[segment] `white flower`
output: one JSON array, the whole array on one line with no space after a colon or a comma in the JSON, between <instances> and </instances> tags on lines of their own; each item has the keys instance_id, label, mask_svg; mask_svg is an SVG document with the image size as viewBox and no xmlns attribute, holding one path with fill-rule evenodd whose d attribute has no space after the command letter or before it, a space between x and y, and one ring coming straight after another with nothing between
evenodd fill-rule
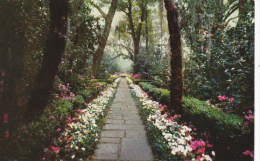
<instances>
[{"instance_id":1,"label":"white flower","mask_svg":"<svg viewBox=\"0 0 260 161\"><path fill-rule=\"evenodd\" d=\"M205 155L204 158L205 159L207 160L205 161L212 161L211 157L209 155Z\"/></svg>"},{"instance_id":2,"label":"white flower","mask_svg":"<svg viewBox=\"0 0 260 161\"><path fill-rule=\"evenodd\" d=\"M75 158L75 154L74 153L71 157L73 160Z\"/></svg>"},{"instance_id":3,"label":"white flower","mask_svg":"<svg viewBox=\"0 0 260 161\"><path fill-rule=\"evenodd\" d=\"M85 148L84 147L80 148L84 151L85 151Z\"/></svg>"},{"instance_id":4,"label":"white flower","mask_svg":"<svg viewBox=\"0 0 260 161\"><path fill-rule=\"evenodd\" d=\"M215 151L212 151L212 155L215 156Z\"/></svg>"}]
</instances>

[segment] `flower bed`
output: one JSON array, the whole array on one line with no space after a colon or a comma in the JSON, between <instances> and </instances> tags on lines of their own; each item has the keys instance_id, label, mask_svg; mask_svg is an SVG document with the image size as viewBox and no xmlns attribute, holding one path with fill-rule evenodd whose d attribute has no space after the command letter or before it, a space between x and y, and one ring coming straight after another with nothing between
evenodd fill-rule
<instances>
[{"instance_id":1,"label":"flower bed","mask_svg":"<svg viewBox=\"0 0 260 161\"><path fill-rule=\"evenodd\" d=\"M53 145L49 148L45 148L45 159L53 159L76 160L81 160L89 158L94 151L96 143L97 143L100 137L100 130L103 124L103 119L105 116L109 106L116 92L116 87L118 86L120 78L119 78L114 81L111 87L107 87L107 89L101 92L99 96L86 106L88 107L81 110L79 109L75 114L76 117L73 118L69 117L66 119L67 123L65 126L65 130L61 133L59 138L53 142ZM60 131L59 127L56 131Z\"/></svg>"},{"instance_id":2,"label":"flower bed","mask_svg":"<svg viewBox=\"0 0 260 161\"><path fill-rule=\"evenodd\" d=\"M181 125L177 123L175 119L180 116L169 117L167 113L163 114L161 109L164 107L157 102L149 99L147 93L144 92L138 85L134 85L132 79L126 78L130 86L132 95L135 97L138 102L141 115L146 126L147 133L149 141L153 150L155 157L161 160L205 160L210 161L215 154L212 150L212 145L202 140L194 140L192 134L194 134L191 127L185 125ZM211 156L206 154L206 152L212 153Z\"/></svg>"},{"instance_id":3,"label":"flower bed","mask_svg":"<svg viewBox=\"0 0 260 161\"><path fill-rule=\"evenodd\" d=\"M214 145L214 149L217 154L216 159L223 160L251 160L250 155L245 155L244 151L248 150L253 151L254 149L254 119L249 119L249 118L254 118L254 115L252 111L247 111L248 117L245 114L244 119L239 115L227 113L222 110L216 106L210 105L209 102L199 100L195 98L183 96L182 104L184 112L180 120L188 122L192 122L194 126L198 129L198 133L199 137L209 140ZM164 105L168 106L170 101L170 93L167 89L157 88L149 83L143 82L139 83L140 87L145 91L157 101ZM234 98L228 98L225 96L219 96L219 99L223 101L225 100L230 102Z\"/></svg>"}]
</instances>

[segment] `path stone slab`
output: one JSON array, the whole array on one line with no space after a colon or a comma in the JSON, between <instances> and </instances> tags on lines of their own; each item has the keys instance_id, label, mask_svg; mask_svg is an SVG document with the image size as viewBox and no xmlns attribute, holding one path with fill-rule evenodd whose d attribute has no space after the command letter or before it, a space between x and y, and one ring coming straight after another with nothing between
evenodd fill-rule
<instances>
[{"instance_id":1,"label":"path stone slab","mask_svg":"<svg viewBox=\"0 0 260 161\"><path fill-rule=\"evenodd\" d=\"M141 130L126 130L126 138L142 138L146 139L146 132L147 131L143 130L139 129Z\"/></svg>"},{"instance_id":2,"label":"path stone slab","mask_svg":"<svg viewBox=\"0 0 260 161\"><path fill-rule=\"evenodd\" d=\"M153 160L152 150L151 149L146 139L142 138L124 138L122 141L122 145L121 149L120 160Z\"/></svg>"},{"instance_id":3,"label":"path stone slab","mask_svg":"<svg viewBox=\"0 0 260 161\"><path fill-rule=\"evenodd\" d=\"M95 155L95 159L117 159L118 157L118 152L119 148L117 144L101 143L99 144L98 145L98 150L96 154Z\"/></svg>"},{"instance_id":4,"label":"path stone slab","mask_svg":"<svg viewBox=\"0 0 260 161\"><path fill-rule=\"evenodd\" d=\"M107 131L102 131L101 134L101 138L104 137L113 137L111 138L118 137L124 137L124 131L120 130L105 130Z\"/></svg>"},{"instance_id":5,"label":"path stone slab","mask_svg":"<svg viewBox=\"0 0 260 161\"><path fill-rule=\"evenodd\" d=\"M124 115L123 113L123 118L127 118L138 119L140 118L139 114L125 113Z\"/></svg>"},{"instance_id":6,"label":"path stone slab","mask_svg":"<svg viewBox=\"0 0 260 161\"><path fill-rule=\"evenodd\" d=\"M120 142L120 138L108 138L104 137L102 138L101 138L100 142L103 143L108 143L119 144Z\"/></svg>"},{"instance_id":7,"label":"path stone slab","mask_svg":"<svg viewBox=\"0 0 260 161\"><path fill-rule=\"evenodd\" d=\"M105 123L108 124L125 124L125 121L123 120L116 120L110 119L106 119Z\"/></svg>"},{"instance_id":8,"label":"path stone slab","mask_svg":"<svg viewBox=\"0 0 260 161\"><path fill-rule=\"evenodd\" d=\"M118 124L106 124L104 127L104 129L116 130L120 130L133 129L144 129L144 126L142 125L132 125Z\"/></svg>"},{"instance_id":9,"label":"path stone slab","mask_svg":"<svg viewBox=\"0 0 260 161\"><path fill-rule=\"evenodd\" d=\"M125 120L125 124L130 125L142 125L143 124L141 120L139 119L137 120Z\"/></svg>"},{"instance_id":10,"label":"path stone slab","mask_svg":"<svg viewBox=\"0 0 260 161\"><path fill-rule=\"evenodd\" d=\"M121 111L136 111L138 109L132 108L121 108Z\"/></svg>"},{"instance_id":11,"label":"path stone slab","mask_svg":"<svg viewBox=\"0 0 260 161\"><path fill-rule=\"evenodd\" d=\"M109 119L120 120L121 120L124 118L121 116L109 115L105 118Z\"/></svg>"},{"instance_id":12,"label":"path stone slab","mask_svg":"<svg viewBox=\"0 0 260 161\"><path fill-rule=\"evenodd\" d=\"M120 112L119 110L120 113L124 115L131 114L138 114L138 111L136 110L132 110L128 111L130 110L126 111L121 110Z\"/></svg>"}]
</instances>

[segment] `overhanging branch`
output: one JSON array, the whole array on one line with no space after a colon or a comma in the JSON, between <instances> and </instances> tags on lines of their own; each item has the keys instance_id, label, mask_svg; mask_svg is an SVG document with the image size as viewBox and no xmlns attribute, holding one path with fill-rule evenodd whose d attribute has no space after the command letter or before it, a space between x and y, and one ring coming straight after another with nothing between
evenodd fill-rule
<instances>
[{"instance_id":1,"label":"overhanging branch","mask_svg":"<svg viewBox=\"0 0 260 161\"><path fill-rule=\"evenodd\" d=\"M91 1L90 0L90 4L94 7L101 13L102 17L106 18L107 16L107 14L102 10L100 6L97 5Z\"/></svg>"}]
</instances>

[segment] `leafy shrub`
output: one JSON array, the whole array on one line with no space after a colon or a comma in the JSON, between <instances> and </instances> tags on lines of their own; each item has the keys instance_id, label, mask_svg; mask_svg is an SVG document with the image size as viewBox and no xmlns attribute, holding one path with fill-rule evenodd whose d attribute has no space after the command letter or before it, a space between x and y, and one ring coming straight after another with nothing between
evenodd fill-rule
<instances>
[{"instance_id":1,"label":"leafy shrub","mask_svg":"<svg viewBox=\"0 0 260 161\"><path fill-rule=\"evenodd\" d=\"M133 80L134 84L138 84L137 85L141 82L151 82L149 80L145 80L139 79L141 80L137 79L135 79Z\"/></svg>"},{"instance_id":2,"label":"leafy shrub","mask_svg":"<svg viewBox=\"0 0 260 161\"><path fill-rule=\"evenodd\" d=\"M98 82L99 85L104 86L108 84L107 82Z\"/></svg>"},{"instance_id":3,"label":"leafy shrub","mask_svg":"<svg viewBox=\"0 0 260 161\"><path fill-rule=\"evenodd\" d=\"M75 95L75 100L73 102L73 107L75 110L80 109L85 105L85 101L82 95L77 95L76 97Z\"/></svg>"}]
</instances>

